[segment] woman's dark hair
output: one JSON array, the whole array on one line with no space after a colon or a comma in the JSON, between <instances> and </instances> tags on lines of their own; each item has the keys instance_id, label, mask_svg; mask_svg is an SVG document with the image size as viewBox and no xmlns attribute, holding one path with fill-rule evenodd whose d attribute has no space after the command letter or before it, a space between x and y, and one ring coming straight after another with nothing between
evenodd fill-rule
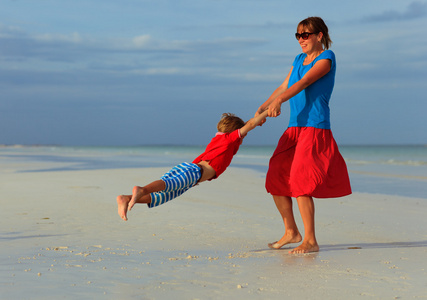
<instances>
[{"instance_id":1,"label":"woman's dark hair","mask_svg":"<svg viewBox=\"0 0 427 300\"><path fill-rule=\"evenodd\" d=\"M329 49L330 45L332 44L332 40L331 40L328 32L328 28L322 18L318 17L310 17L303 20L298 24L297 29L301 28L302 27L314 33L318 33L322 32L323 36L321 41L323 45L326 50Z\"/></svg>"}]
</instances>

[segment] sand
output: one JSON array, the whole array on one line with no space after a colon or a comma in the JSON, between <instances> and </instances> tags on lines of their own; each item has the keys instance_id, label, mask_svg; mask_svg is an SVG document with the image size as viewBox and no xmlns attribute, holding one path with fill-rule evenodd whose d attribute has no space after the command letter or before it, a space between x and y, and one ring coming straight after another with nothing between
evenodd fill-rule
<instances>
[{"instance_id":1,"label":"sand","mask_svg":"<svg viewBox=\"0 0 427 300\"><path fill-rule=\"evenodd\" d=\"M42 172L19 172L25 170L61 167L61 163L12 163L1 159L0 180L1 184L0 299L308 299L427 299L427 199L408 198L388 195L355 193L345 198L316 200L316 223L320 252L312 254L292 255L288 253L289 247L282 250L269 250L266 243L280 239L284 229L271 197L264 192L264 177L255 171L230 167L219 179L201 184L167 205L152 209L137 204L129 215L129 221L123 222L117 214L116 195L131 192L133 185L146 183L156 179L168 169L160 168ZM296 206L297 222L303 228Z\"/></svg>"}]
</instances>

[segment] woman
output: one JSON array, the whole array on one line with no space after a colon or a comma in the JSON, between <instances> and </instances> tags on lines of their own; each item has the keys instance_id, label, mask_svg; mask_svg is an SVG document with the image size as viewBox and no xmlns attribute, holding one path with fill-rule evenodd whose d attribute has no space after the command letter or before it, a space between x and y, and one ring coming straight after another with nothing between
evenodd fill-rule
<instances>
[{"instance_id":1,"label":"woman","mask_svg":"<svg viewBox=\"0 0 427 300\"><path fill-rule=\"evenodd\" d=\"M300 242L302 238L294 218L292 206L292 197L296 198L303 222L305 233L302 244L289 252L292 253L306 253L319 251L319 246L316 239L314 217L315 211L313 198L326 198L339 197L351 194L351 189L346 165L339 151L330 129L329 107L329 100L333 90L336 66L334 53L329 48L331 41L326 24L320 17L310 17L300 22L297 27L296 37L302 49L302 53L297 56L285 80L259 108L255 116L268 109L268 117L278 117L281 112L281 104L290 100L290 121L287 129L282 136L274 153L270 160L266 181L266 190L272 195L276 205L283 219L285 227L285 233L280 240L269 244L269 248L278 249L287 244Z\"/></svg>"}]
</instances>

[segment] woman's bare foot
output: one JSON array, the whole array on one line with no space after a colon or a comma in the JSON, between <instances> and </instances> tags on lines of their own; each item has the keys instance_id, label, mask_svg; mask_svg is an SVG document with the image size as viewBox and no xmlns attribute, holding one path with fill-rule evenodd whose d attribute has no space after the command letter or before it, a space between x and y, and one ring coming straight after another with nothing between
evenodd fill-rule
<instances>
[{"instance_id":1,"label":"woman's bare foot","mask_svg":"<svg viewBox=\"0 0 427 300\"><path fill-rule=\"evenodd\" d=\"M134 186L133 190L132 191L132 196L127 208L129 212L135 204L136 203L138 203L141 198L146 194L144 189L142 187L138 186Z\"/></svg>"},{"instance_id":2,"label":"woman's bare foot","mask_svg":"<svg viewBox=\"0 0 427 300\"><path fill-rule=\"evenodd\" d=\"M293 233L289 233L287 232L280 240L273 243L269 243L268 246L269 248L274 249L279 249L285 245L288 244L293 243L297 243L301 241L302 239L302 238L299 232Z\"/></svg>"},{"instance_id":3,"label":"woman's bare foot","mask_svg":"<svg viewBox=\"0 0 427 300\"><path fill-rule=\"evenodd\" d=\"M291 254L301 254L305 253L318 252L319 250L319 246L316 241L315 243L303 242L301 245L290 251L288 252Z\"/></svg>"},{"instance_id":4,"label":"woman's bare foot","mask_svg":"<svg viewBox=\"0 0 427 300\"><path fill-rule=\"evenodd\" d=\"M125 221L127 221L127 214L129 202L131 201L131 196L129 195L121 195L117 197L118 211L119 216Z\"/></svg>"}]
</instances>

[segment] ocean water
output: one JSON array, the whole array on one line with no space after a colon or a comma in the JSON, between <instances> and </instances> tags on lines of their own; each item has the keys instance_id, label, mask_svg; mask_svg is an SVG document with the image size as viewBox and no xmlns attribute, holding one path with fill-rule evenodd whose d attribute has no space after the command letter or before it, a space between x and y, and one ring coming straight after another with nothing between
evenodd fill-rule
<instances>
[{"instance_id":1,"label":"ocean water","mask_svg":"<svg viewBox=\"0 0 427 300\"><path fill-rule=\"evenodd\" d=\"M32 146L6 146L0 147L0 162L4 165L10 163L20 163L19 172L34 172L129 168L162 167L170 167L185 161L190 162L204 150L204 146L167 146L91 147ZM353 191L359 192L396 195L423 198L427 198L427 146L421 145L417 146L339 146L340 150L347 164ZM265 177L269 159L274 150L274 146L248 146L243 144L230 165L234 167L249 168L258 171L261 177ZM32 162L41 162L49 162L49 168L38 168L30 167Z\"/></svg>"}]
</instances>

